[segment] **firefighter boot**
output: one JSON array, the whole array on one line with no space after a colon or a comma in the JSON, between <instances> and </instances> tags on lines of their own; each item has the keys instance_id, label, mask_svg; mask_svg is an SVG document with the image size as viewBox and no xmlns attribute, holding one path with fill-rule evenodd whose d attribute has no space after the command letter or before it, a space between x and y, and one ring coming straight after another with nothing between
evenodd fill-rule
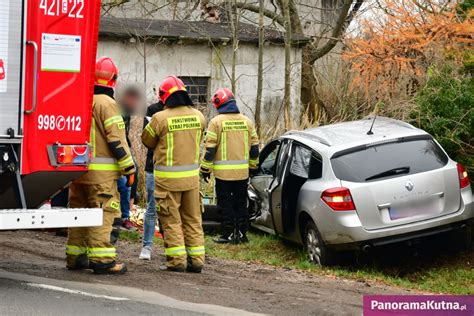
<instances>
[{"instance_id":1,"label":"firefighter boot","mask_svg":"<svg viewBox=\"0 0 474 316\"><path fill-rule=\"evenodd\" d=\"M222 223L221 230L221 234L219 238L215 239L214 240L215 243L225 244L226 243L231 243L233 239L234 232L234 228L235 226L233 221L223 221Z\"/></svg>"},{"instance_id":2,"label":"firefighter boot","mask_svg":"<svg viewBox=\"0 0 474 316\"><path fill-rule=\"evenodd\" d=\"M248 222L246 218L240 218L238 221L238 230L237 234L238 234L240 240L238 241L241 243L248 243L249 241L246 234L248 230Z\"/></svg>"},{"instance_id":3,"label":"firefighter boot","mask_svg":"<svg viewBox=\"0 0 474 316\"><path fill-rule=\"evenodd\" d=\"M94 269L94 274L123 274L127 271L127 267L125 263L117 263L113 262L112 265L108 264L98 264Z\"/></svg>"},{"instance_id":4,"label":"firefighter boot","mask_svg":"<svg viewBox=\"0 0 474 316\"><path fill-rule=\"evenodd\" d=\"M180 266L172 266L162 265L158 268L162 271L179 272L184 272L186 271L186 267L184 266L178 265Z\"/></svg>"},{"instance_id":5,"label":"firefighter boot","mask_svg":"<svg viewBox=\"0 0 474 316\"><path fill-rule=\"evenodd\" d=\"M202 269L202 266L197 266L193 265L193 263L191 257L188 257L187 259L187 263L186 272L195 273L201 273Z\"/></svg>"},{"instance_id":6,"label":"firefighter boot","mask_svg":"<svg viewBox=\"0 0 474 316\"><path fill-rule=\"evenodd\" d=\"M67 261L67 269L70 270L78 270L89 269L89 260L87 255L86 254L82 254L74 257L72 256L68 256Z\"/></svg>"}]
</instances>

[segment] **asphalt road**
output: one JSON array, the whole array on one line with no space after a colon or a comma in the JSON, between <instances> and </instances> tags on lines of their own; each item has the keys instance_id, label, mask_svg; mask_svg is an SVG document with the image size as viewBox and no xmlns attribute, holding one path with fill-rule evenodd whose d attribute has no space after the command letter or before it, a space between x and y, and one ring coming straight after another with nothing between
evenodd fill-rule
<instances>
[{"instance_id":1,"label":"asphalt road","mask_svg":"<svg viewBox=\"0 0 474 316\"><path fill-rule=\"evenodd\" d=\"M131 288L99 284L93 284L77 282L63 281L6 272L0 270L0 315L114 315L225 315L256 315L245 311L213 305L189 303L170 298L158 293Z\"/></svg>"}]
</instances>

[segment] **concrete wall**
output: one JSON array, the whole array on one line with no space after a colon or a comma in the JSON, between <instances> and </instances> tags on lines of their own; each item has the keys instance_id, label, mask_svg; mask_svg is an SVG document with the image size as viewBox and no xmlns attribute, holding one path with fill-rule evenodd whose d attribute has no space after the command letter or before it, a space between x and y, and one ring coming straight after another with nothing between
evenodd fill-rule
<instances>
[{"instance_id":1,"label":"concrete wall","mask_svg":"<svg viewBox=\"0 0 474 316\"><path fill-rule=\"evenodd\" d=\"M188 76L201 76L210 77L208 101L216 89L223 87L230 87L230 82L232 51L231 45L184 44L163 44L155 42L146 44L146 84L145 79L145 61L143 57L143 44L131 42L127 40L107 37L101 37L99 41L98 56L107 55L116 61L120 70L119 84L131 83L144 84L149 102L154 100L153 88L169 75ZM284 90L284 46L267 45L264 52L264 80L262 121L272 127L280 114L282 116L281 107ZM257 89L257 69L258 51L256 45L240 43L236 68L237 87L236 96L241 111L253 118ZM292 48L292 91L291 98L293 118L299 119L300 103L301 69L301 50L297 48ZM214 114L209 102L209 116Z\"/></svg>"}]
</instances>

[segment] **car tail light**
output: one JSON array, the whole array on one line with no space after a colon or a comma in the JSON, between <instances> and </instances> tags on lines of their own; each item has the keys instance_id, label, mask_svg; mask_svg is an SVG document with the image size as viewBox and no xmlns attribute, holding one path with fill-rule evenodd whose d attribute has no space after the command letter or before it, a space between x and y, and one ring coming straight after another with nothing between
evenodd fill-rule
<instances>
[{"instance_id":1,"label":"car tail light","mask_svg":"<svg viewBox=\"0 0 474 316\"><path fill-rule=\"evenodd\" d=\"M56 161L58 165L85 165L89 163L90 159L90 151L88 145L56 145Z\"/></svg>"},{"instance_id":2,"label":"car tail light","mask_svg":"<svg viewBox=\"0 0 474 316\"><path fill-rule=\"evenodd\" d=\"M470 182L467 171L466 170L463 165L462 165L458 163L457 166L457 167L459 178L460 187L461 189L466 187L469 186Z\"/></svg>"},{"instance_id":3,"label":"car tail light","mask_svg":"<svg viewBox=\"0 0 474 316\"><path fill-rule=\"evenodd\" d=\"M321 194L321 198L332 210L337 211L344 211L355 210L355 206L353 202L351 194L349 188L339 187L337 188L331 188L326 190Z\"/></svg>"}]
</instances>

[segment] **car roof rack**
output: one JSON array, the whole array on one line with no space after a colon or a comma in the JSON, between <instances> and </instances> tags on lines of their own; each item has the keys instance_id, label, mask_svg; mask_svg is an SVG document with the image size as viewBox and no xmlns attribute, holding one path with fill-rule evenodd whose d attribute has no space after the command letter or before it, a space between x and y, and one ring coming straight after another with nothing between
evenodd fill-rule
<instances>
[{"instance_id":1,"label":"car roof rack","mask_svg":"<svg viewBox=\"0 0 474 316\"><path fill-rule=\"evenodd\" d=\"M303 137L310 140L318 142L325 145L329 147L331 146L331 143L329 142L325 139L314 134L303 131L298 131L294 130L286 133L284 134L287 135L298 136Z\"/></svg>"}]
</instances>

